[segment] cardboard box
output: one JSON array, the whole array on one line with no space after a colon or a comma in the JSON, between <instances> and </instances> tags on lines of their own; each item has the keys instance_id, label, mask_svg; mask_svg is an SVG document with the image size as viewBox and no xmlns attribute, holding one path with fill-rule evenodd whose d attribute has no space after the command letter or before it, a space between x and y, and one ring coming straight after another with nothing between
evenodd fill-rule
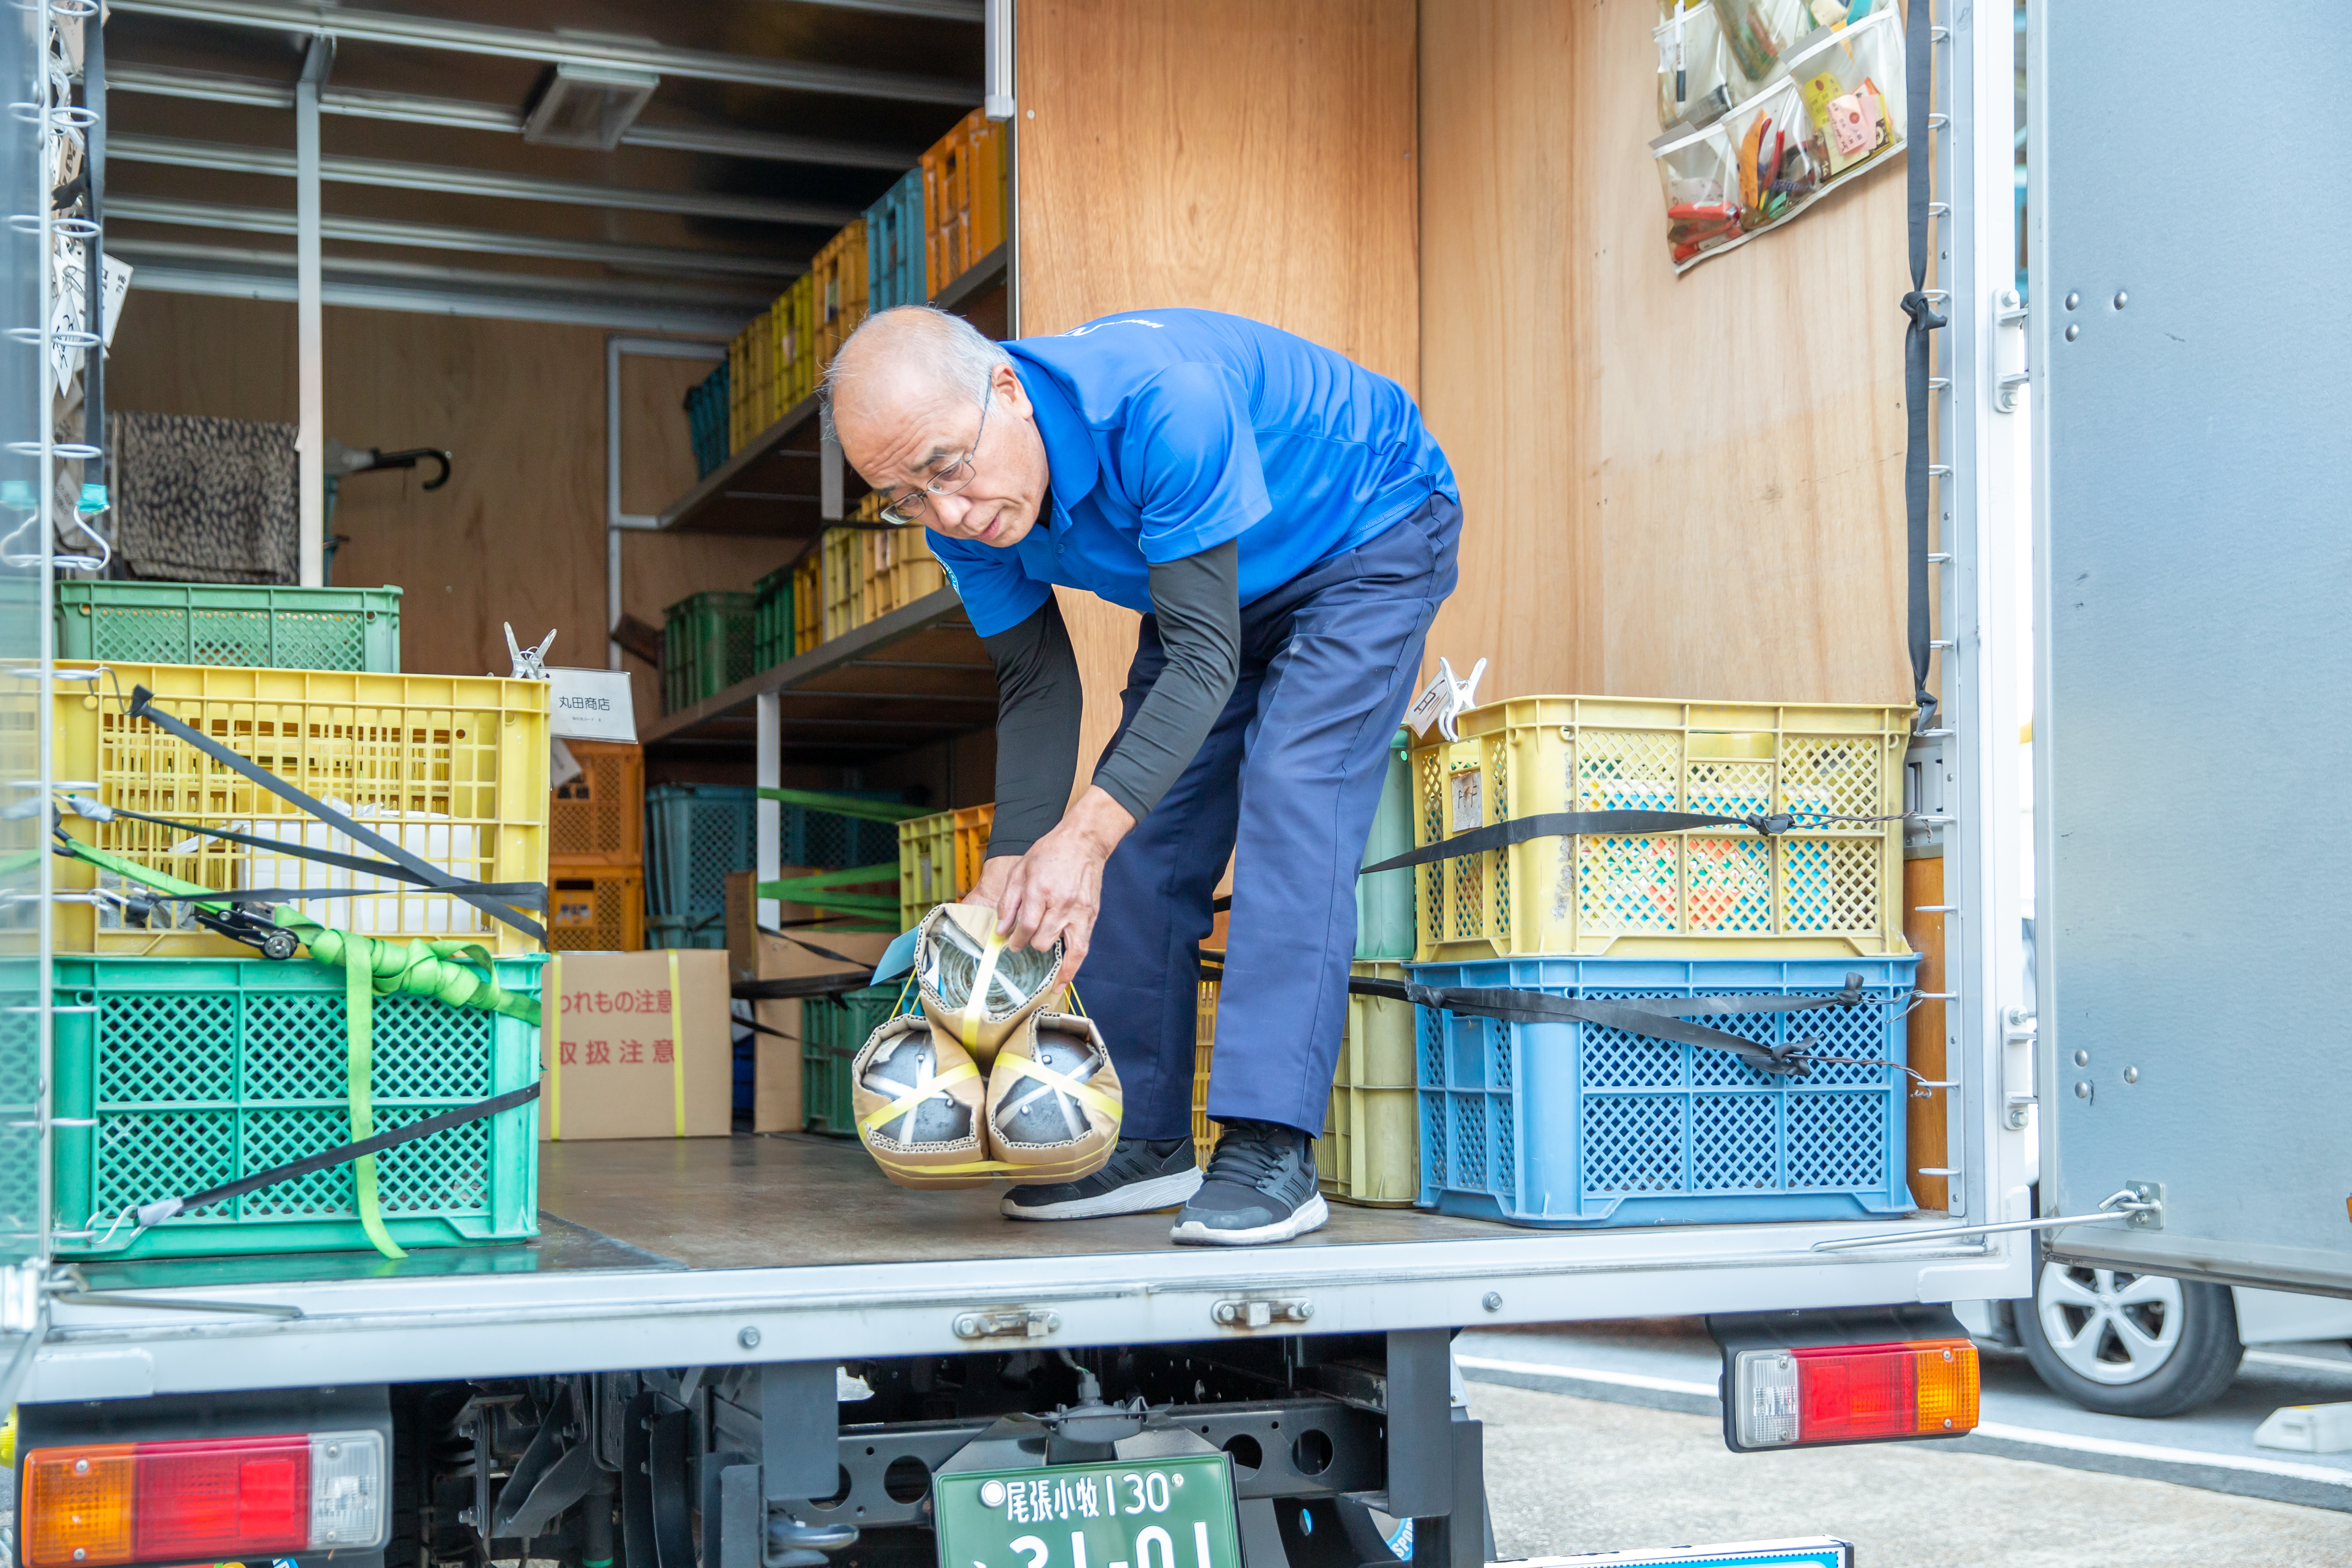
<instances>
[{"instance_id":1,"label":"cardboard box","mask_svg":"<svg viewBox=\"0 0 2352 1568\"><path fill-rule=\"evenodd\" d=\"M541 1137L574 1140L729 1135L732 1118L732 1053L728 954L713 949L648 952L558 953L549 965L548 987L561 997L553 1026L542 1028L543 1105L539 1120Z\"/></svg>"},{"instance_id":2,"label":"cardboard box","mask_svg":"<svg viewBox=\"0 0 2352 1568\"><path fill-rule=\"evenodd\" d=\"M730 872L725 879L725 933L735 977L747 980L759 976L760 955L754 940L757 901L752 893L758 878L753 870ZM777 919L792 928L803 921L823 919L825 912L808 905L781 900ZM821 867L783 866L779 868L778 880L820 874Z\"/></svg>"},{"instance_id":3,"label":"cardboard box","mask_svg":"<svg viewBox=\"0 0 2352 1568\"><path fill-rule=\"evenodd\" d=\"M801 1131L805 1126L800 1001L780 1000L756 1004L758 1022L789 1038L763 1033L755 1036L754 1131L764 1132ZM757 978L768 979L818 975L840 975L865 985L894 937L887 932L835 931L819 926L805 932L807 941L858 962L862 970L814 952L788 939L768 934L759 935Z\"/></svg>"}]
</instances>

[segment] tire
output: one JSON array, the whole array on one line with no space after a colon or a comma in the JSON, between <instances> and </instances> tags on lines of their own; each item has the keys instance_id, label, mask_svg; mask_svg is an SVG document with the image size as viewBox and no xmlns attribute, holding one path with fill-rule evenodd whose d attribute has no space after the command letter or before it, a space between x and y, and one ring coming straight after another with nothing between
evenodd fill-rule
<instances>
[{"instance_id":1,"label":"tire","mask_svg":"<svg viewBox=\"0 0 2352 1568\"><path fill-rule=\"evenodd\" d=\"M2044 1261L2032 1302L2018 1302L2014 1316L2020 1341L2036 1373L2051 1390L2095 1413L2147 1418L2173 1416L2210 1403L2230 1386L2242 1357L2232 1297L2226 1287Z\"/></svg>"}]
</instances>

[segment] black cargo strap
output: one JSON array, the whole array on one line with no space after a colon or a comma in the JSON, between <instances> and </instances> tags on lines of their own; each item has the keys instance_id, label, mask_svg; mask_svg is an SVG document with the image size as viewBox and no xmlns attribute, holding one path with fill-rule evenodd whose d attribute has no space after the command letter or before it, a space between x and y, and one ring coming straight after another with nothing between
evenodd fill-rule
<instances>
[{"instance_id":1,"label":"black cargo strap","mask_svg":"<svg viewBox=\"0 0 2352 1568\"><path fill-rule=\"evenodd\" d=\"M337 1146L184 1197L168 1197L139 1205L131 1212L135 1224L143 1229L178 1215L197 1210L286 1181L340 1165L525 1105L541 1095L541 1085L536 1081L519 1089L353 1142Z\"/></svg>"},{"instance_id":2,"label":"black cargo strap","mask_svg":"<svg viewBox=\"0 0 2352 1568\"><path fill-rule=\"evenodd\" d=\"M371 847L423 879L422 887L456 895L499 921L543 943L548 933L541 924L511 910L497 898L471 890L473 884L436 867L272 774L254 763L153 706L155 695L143 686L134 686L128 712L151 722L356 841ZM271 841L272 850L289 851L292 847Z\"/></svg>"},{"instance_id":3,"label":"black cargo strap","mask_svg":"<svg viewBox=\"0 0 2352 1568\"><path fill-rule=\"evenodd\" d=\"M734 982L730 994L733 1000L758 1001L801 999L841 994L867 986L870 983L870 970L862 969L854 974L822 974Z\"/></svg>"},{"instance_id":4,"label":"black cargo strap","mask_svg":"<svg viewBox=\"0 0 2352 1568\"><path fill-rule=\"evenodd\" d=\"M262 849L363 874L379 876L432 890L446 890L404 866L264 837L164 818L118 806L109 806L83 796L68 795L67 800L84 819L102 822L122 817ZM537 882L492 884L459 880L464 889L543 909L546 896L544 885ZM217 896L227 901L255 901L255 895L225 893ZM286 896L331 896L322 891L291 890Z\"/></svg>"},{"instance_id":5,"label":"black cargo strap","mask_svg":"<svg viewBox=\"0 0 2352 1568\"><path fill-rule=\"evenodd\" d=\"M142 894L143 901L153 904L249 904L373 897L397 897L423 891L447 891L415 884L404 888L365 889L313 888L269 888L183 893L151 890ZM533 882L502 883L478 883L462 882L464 890L495 898L508 903L529 908L542 908L546 898L545 884Z\"/></svg>"},{"instance_id":6,"label":"black cargo strap","mask_svg":"<svg viewBox=\"0 0 2352 1568\"><path fill-rule=\"evenodd\" d=\"M1798 997L1779 994L1688 997L1596 999L1561 997L1546 993L1513 987L1443 987L1349 975L1348 992L1510 1023L1581 1022L1614 1028L1625 1033L1727 1052L1758 1070L1780 1076L1803 1076L1814 1063L1887 1066L1908 1071L1901 1063L1867 1058L1832 1058L1814 1053L1810 1037L1775 1047L1683 1020L1691 1017L1747 1016L1853 1007L1869 1001L1861 973L1849 972L1843 990L1827 996ZM1204 977L1222 976L1223 958L1203 952L1200 968Z\"/></svg>"},{"instance_id":7,"label":"black cargo strap","mask_svg":"<svg viewBox=\"0 0 2352 1568\"><path fill-rule=\"evenodd\" d=\"M1911 287L1901 301L1908 321L1905 347L1906 419L1906 485L1909 550L1907 636L1916 703L1923 721L1937 705L1928 687L1931 616L1928 569L1930 525L1930 379L1932 347L1928 333L1948 325L1948 319L1935 310L1926 287L1933 154L1928 144L1933 87L1932 5L1914 2L1906 24L1908 256Z\"/></svg>"},{"instance_id":8,"label":"black cargo strap","mask_svg":"<svg viewBox=\"0 0 2352 1568\"><path fill-rule=\"evenodd\" d=\"M1626 809L1539 814L1479 827L1361 868L1359 877L1509 847L1539 837L1591 835L1626 837L1662 835L1717 826L1744 826L1766 837L1807 829L1808 825L1841 824L1864 825L1899 820L1906 815L1862 816L1805 811L1731 816L1663 810Z\"/></svg>"}]
</instances>

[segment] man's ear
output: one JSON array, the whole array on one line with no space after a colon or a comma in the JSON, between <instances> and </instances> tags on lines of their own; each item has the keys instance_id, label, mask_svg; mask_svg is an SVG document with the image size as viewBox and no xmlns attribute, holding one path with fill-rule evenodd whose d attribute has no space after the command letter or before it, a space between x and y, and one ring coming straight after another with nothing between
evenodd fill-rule
<instances>
[{"instance_id":1,"label":"man's ear","mask_svg":"<svg viewBox=\"0 0 2352 1568\"><path fill-rule=\"evenodd\" d=\"M1033 415L1033 407L1018 374L1010 364L1001 364L992 372L992 389L1003 396L1011 412L1019 417L1027 418Z\"/></svg>"}]
</instances>

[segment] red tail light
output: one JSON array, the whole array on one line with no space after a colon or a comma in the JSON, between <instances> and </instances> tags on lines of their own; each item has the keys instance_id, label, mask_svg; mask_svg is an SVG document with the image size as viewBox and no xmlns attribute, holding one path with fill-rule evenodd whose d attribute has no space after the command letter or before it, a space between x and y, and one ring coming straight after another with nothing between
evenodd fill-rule
<instances>
[{"instance_id":1,"label":"red tail light","mask_svg":"<svg viewBox=\"0 0 2352 1568\"><path fill-rule=\"evenodd\" d=\"M387 1471L383 1436L373 1430L47 1447L25 1456L22 1524L25 1568L105 1568L110 1564L289 1556L301 1552L375 1547L385 1540Z\"/></svg>"},{"instance_id":2,"label":"red tail light","mask_svg":"<svg viewBox=\"0 0 2352 1568\"><path fill-rule=\"evenodd\" d=\"M1978 1425L1979 1368L1975 1346L1963 1338L1870 1345L1741 1350L1734 1357L1731 1399L1736 1447L1743 1449L1962 1435Z\"/></svg>"}]
</instances>

